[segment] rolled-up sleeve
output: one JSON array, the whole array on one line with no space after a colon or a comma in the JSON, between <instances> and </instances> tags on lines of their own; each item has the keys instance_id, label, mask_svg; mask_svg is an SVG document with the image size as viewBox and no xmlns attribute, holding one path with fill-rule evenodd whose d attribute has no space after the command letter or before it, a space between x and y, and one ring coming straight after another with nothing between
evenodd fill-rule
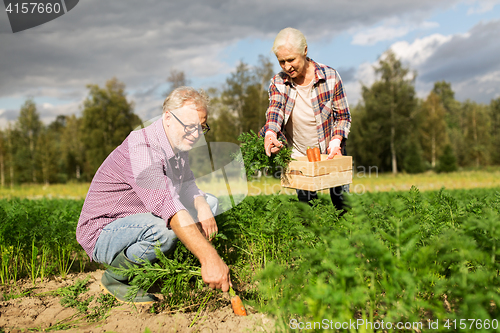
<instances>
[{"instance_id":1,"label":"rolled-up sleeve","mask_svg":"<svg viewBox=\"0 0 500 333\"><path fill-rule=\"evenodd\" d=\"M336 71L335 74L335 83L333 96L332 103L332 109L334 114L335 120L334 124L333 129L332 137L336 135L340 135L345 138L347 138L349 134L351 125L351 117L346 95L345 89L340 76Z\"/></svg>"},{"instance_id":2,"label":"rolled-up sleeve","mask_svg":"<svg viewBox=\"0 0 500 333\"><path fill-rule=\"evenodd\" d=\"M281 92L277 88L273 80L270 85L269 90L269 106L266 112L266 121L267 129L277 134L280 132L284 117L285 98Z\"/></svg>"}]
</instances>

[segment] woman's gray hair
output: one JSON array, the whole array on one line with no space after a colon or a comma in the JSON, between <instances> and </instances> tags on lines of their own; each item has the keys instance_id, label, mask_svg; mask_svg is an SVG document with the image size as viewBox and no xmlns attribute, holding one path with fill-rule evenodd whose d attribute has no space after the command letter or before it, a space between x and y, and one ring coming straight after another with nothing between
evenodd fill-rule
<instances>
[{"instance_id":1,"label":"woman's gray hair","mask_svg":"<svg viewBox=\"0 0 500 333\"><path fill-rule=\"evenodd\" d=\"M300 55L305 55L305 52L307 45L306 39L302 32L293 28L289 27L280 31L277 35L274 42L272 49L273 53L276 55L280 47L289 45L293 47Z\"/></svg>"},{"instance_id":2,"label":"woman's gray hair","mask_svg":"<svg viewBox=\"0 0 500 333\"><path fill-rule=\"evenodd\" d=\"M183 107L185 103L193 103L198 110L203 109L208 112L209 97L202 88L198 91L191 87L182 86L173 90L169 95L163 102L163 113L181 108Z\"/></svg>"}]
</instances>

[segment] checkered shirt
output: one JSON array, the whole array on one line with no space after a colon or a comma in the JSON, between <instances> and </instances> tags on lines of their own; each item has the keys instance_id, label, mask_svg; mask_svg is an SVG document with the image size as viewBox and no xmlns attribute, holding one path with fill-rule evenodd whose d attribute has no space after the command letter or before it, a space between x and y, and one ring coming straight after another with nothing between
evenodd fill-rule
<instances>
[{"instance_id":1,"label":"checkered shirt","mask_svg":"<svg viewBox=\"0 0 500 333\"><path fill-rule=\"evenodd\" d=\"M333 136L338 135L347 138L350 130L351 122L351 117L344 87L340 76L336 70L323 64L317 63L309 59L315 65L315 75L312 94L312 104L315 117L317 134L321 152L327 154L327 147ZM269 88L269 106L266 112L266 124L259 134L264 136L265 132L269 130L277 134L278 136L283 137L284 127L294 107L297 95L297 91L294 83L286 73L280 72L273 77Z\"/></svg>"},{"instance_id":2,"label":"checkered shirt","mask_svg":"<svg viewBox=\"0 0 500 333\"><path fill-rule=\"evenodd\" d=\"M175 155L166 135L160 118L149 126L143 129L131 132L127 138L109 155L97 171L92 181L81 212L76 232L76 237L78 241L92 260L94 247L102 229L111 222L130 215L149 212L165 220L168 228L170 218L179 211L194 205L194 198L204 194L195 184L193 174L189 167L188 152L182 152Z\"/></svg>"}]
</instances>

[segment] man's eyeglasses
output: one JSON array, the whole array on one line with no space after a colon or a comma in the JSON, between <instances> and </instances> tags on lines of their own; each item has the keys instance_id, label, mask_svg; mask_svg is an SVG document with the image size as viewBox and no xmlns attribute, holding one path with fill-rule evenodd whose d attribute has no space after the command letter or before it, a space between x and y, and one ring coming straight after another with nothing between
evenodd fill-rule
<instances>
[{"instance_id":1,"label":"man's eyeglasses","mask_svg":"<svg viewBox=\"0 0 500 333\"><path fill-rule=\"evenodd\" d=\"M170 113L184 128L185 133L189 135L197 131L200 133L206 134L210 129L209 125L207 123L206 126L196 125L186 125L181 122L183 121L180 121L171 111Z\"/></svg>"}]
</instances>

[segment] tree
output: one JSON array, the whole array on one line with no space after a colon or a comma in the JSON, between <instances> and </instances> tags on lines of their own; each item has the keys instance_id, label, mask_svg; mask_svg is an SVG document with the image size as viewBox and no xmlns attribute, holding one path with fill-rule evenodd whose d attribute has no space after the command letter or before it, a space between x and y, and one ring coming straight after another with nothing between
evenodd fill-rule
<instances>
[{"instance_id":1,"label":"tree","mask_svg":"<svg viewBox=\"0 0 500 333\"><path fill-rule=\"evenodd\" d=\"M438 165L436 169L437 172L452 172L457 170L458 169L456 161L456 158L451 145L449 144L445 146L445 147L442 155L440 156Z\"/></svg>"},{"instance_id":2,"label":"tree","mask_svg":"<svg viewBox=\"0 0 500 333\"><path fill-rule=\"evenodd\" d=\"M413 138L408 141L408 146L406 150L407 153L404 156L403 165L405 171L411 174L421 173L425 171L425 167L424 163L422 150L418 141L415 137L411 137Z\"/></svg>"},{"instance_id":3,"label":"tree","mask_svg":"<svg viewBox=\"0 0 500 333\"><path fill-rule=\"evenodd\" d=\"M37 159L37 163L39 164L43 182L46 184L53 183L64 183L67 181L66 166L66 161L62 153L63 149L62 148L66 141L61 137L66 127L66 122L67 116L63 115L58 115L54 121L47 126L43 128L38 139L39 143L39 150ZM76 135L76 133L72 133L72 135Z\"/></svg>"},{"instance_id":4,"label":"tree","mask_svg":"<svg viewBox=\"0 0 500 333\"><path fill-rule=\"evenodd\" d=\"M273 64L269 58L259 54L259 65L254 69L255 73L256 80L255 84L256 90L257 95L255 101L257 105L257 127L253 127L258 131L265 122L265 111L267 110L269 102L268 94L268 90L270 81L274 74L274 69Z\"/></svg>"},{"instance_id":5,"label":"tree","mask_svg":"<svg viewBox=\"0 0 500 333\"><path fill-rule=\"evenodd\" d=\"M238 143L237 137L238 137L240 133L237 128L237 117L234 113L230 111L228 106L222 102L222 100L219 96L219 91L215 88L210 88L206 91L210 97L210 110L208 122L211 128L206 137L207 142L229 142Z\"/></svg>"},{"instance_id":6,"label":"tree","mask_svg":"<svg viewBox=\"0 0 500 333\"><path fill-rule=\"evenodd\" d=\"M227 111L233 116L226 115L226 119L235 119L236 133L248 132L252 130L257 133L265 123L265 112L269 104L267 93L268 83L273 75L273 65L269 59L261 55L259 58L259 65L253 68L242 62L241 61L235 70L226 81L225 87L221 93L220 102L227 107Z\"/></svg>"},{"instance_id":7,"label":"tree","mask_svg":"<svg viewBox=\"0 0 500 333\"><path fill-rule=\"evenodd\" d=\"M83 133L82 118L78 118L74 115L66 117L64 130L61 135L62 140L61 152L63 160L65 161L63 173L67 175L67 179L72 179L81 180L83 167L85 163L85 146L83 142Z\"/></svg>"},{"instance_id":8,"label":"tree","mask_svg":"<svg viewBox=\"0 0 500 333\"><path fill-rule=\"evenodd\" d=\"M141 124L140 118L133 113L133 103L127 101L125 93L125 85L114 78L106 82L105 88L101 88L97 85L88 85L89 93L83 104L82 131L82 140L84 144L86 159L85 171L88 179L92 177L105 158L118 146L135 127Z\"/></svg>"},{"instance_id":9,"label":"tree","mask_svg":"<svg viewBox=\"0 0 500 333\"><path fill-rule=\"evenodd\" d=\"M47 185L52 182L57 182L57 157L60 156L57 146L59 142L58 137L58 133L54 131L51 131L49 127L42 129L38 138L38 144L39 148L38 153L38 158L40 167L41 175L41 180Z\"/></svg>"},{"instance_id":10,"label":"tree","mask_svg":"<svg viewBox=\"0 0 500 333\"><path fill-rule=\"evenodd\" d=\"M410 69L403 66L392 51L388 50L379 58L379 65L375 68L376 74L380 75L380 79L369 88L363 85L362 92L364 107L362 119L357 120L362 122L359 134L363 137L362 143L374 148L374 154L378 155L377 161L382 169L387 168L387 162L395 175L398 171L397 157L403 158L404 153L403 149L407 144L408 132L414 131L411 120L415 118L416 102L414 84L415 75L410 75ZM372 161L365 160L362 164L372 164Z\"/></svg>"},{"instance_id":11,"label":"tree","mask_svg":"<svg viewBox=\"0 0 500 333\"><path fill-rule=\"evenodd\" d=\"M166 97L174 90L179 87L189 85L189 81L186 77L184 72L183 71L179 71L175 69L171 69L169 76L166 81L170 84L169 90L165 93L165 97Z\"/></svg>"},{"instance_id":12,"label":"tree","mask_svg":"<svg viewBox=\"0 0 500 333\"><path fill-rule=\"evenodd\" d=\"M500 164L500 148L499 150L500 144L500 97L491 101L490 106L491 130L491 140L493 149L491 151L492 163L496 164Z\"/></svg>"},{"instance_id":13,"label":"tree","mask_svg":"<svg viewBox=\"0 0 500 333\"><path fill-rule=\"evenodd\" d=\"M467 162L459 157L461 152L467 150L467 144L464 139L464 134L466 123L466 119L460 102L455 99L455 94L451 87L451 83L444 81L434 82L434 86L432 92L439 96L442 105L445 111L446 130L448 134L448 140L451 144L455 154L459 159L458 164L463 165Z\"/></svg>"},{"instance_id":14,"label":"tree","mask_svg":"<svg viewBox=\"0 0 500 333\"><path fill-rule=\"evenodd\" d=\"M437 158L441 155L442 151L448 140L447 133L447 128L445 118L445 114L446 112L440 97L436 93L431 92L424 103L422 104L421 113L422 122L420 126L421 144L424 151L424 156L431 164L432 168L436 167Z\"/></svg>"},{"instance_id":15,"label":"tree","mask_svg":"<svg viewBox=\"0 0 500 333\"><path fill-rule=\"evenodd\" d=\"M459 102L455 100L454 93L451 87L451 83L444 81L439 81L434 83L434 86L432 92L439 97L440 102L446 113L446 121L449 126L453 126L456 120L454 114L457 110L459 106Z\"/></svg>"},{"instance_id":16,"label":"tree","mask_svg":"<svg viewBox=\"0 0 500 333\"><path fill-rule=\"evenodd\" d=\"M15 180L14 177L15 162L14 161L14 146L13 141L14 143L13 137L18 135L17 134L17 130L12 128L11 124L9 123L5 133L6 135L6 152L8 157L10 188L13 188Z\"/></svg>"},{"instance_id":17,"label":"tree","mask_svg":"<svg viewBox=\"0 0 500 333\"><path fill-rule=\"evenodd\" d=\"M347 153L352 155L354 164L358 167L375 167L380 171L384 171L390 167L389 161L384 157L388 156L389 152L386 145L379 144L378 140L381 139L380 122L373 121L372 115L368 115L366 107L362 103L358 103L355 107L351 107L350 110L352 119L356 119L352 123L351 130L349 136L349 150Z\"/></svg>"},{"instance_id":18,"label":"tree","mask_svg":"<svg viewBox=\"0 0 500 333\"><path fill-rule=\"evenodd\" d=\"M38 137L42 128L42 122L41 122L33 99L29 98L25 102L21 108L16 127L17 128L20 140L16 153L16 163L25 181L30 181L36 184L37 178L37 172L36 157L38 145L37 143Z\"/></svg>"},{"instance_id":19,"label":"tree","mask_svg":"<svg viewBox=\"0 0 500 333\"><path fill-rule=\"evenodd\" d=\"M5 166L7 151L7 141L5 136L6 136L4 132L0 130L0 185L2 188L5 187Z\"/></svg>"},{"instance_id":20,"label":"tree","mask_svg":"<svg viewBox=\"0 0 500 333\"><path fill-rule=\"evenodd\" d=\"M466 118L464 134L464 138L467 143L464 150L461 153L466 164L478 166L490 164L489 163L490 156L489 155L491 141L490 136L490 121L487 106L468 100L461 105Z\"/></svg>"},{"instance_id":21,"label":"tree","mask_svg":"<svg viewBox=\"0 0 500 333\"><path fill-rule=\"evenodd\" d=\"M236 68L236 71L230 74L230 77L226 79L225 89L221 93L221 102L226 105L237 121L236 124L237 131L240 133L244 131L245 123L245 117L248 117L244 113L244 105L248 95L248 89L251 84L252 77L249 66L241 61Z\"/></svg>"}]
</instances>

